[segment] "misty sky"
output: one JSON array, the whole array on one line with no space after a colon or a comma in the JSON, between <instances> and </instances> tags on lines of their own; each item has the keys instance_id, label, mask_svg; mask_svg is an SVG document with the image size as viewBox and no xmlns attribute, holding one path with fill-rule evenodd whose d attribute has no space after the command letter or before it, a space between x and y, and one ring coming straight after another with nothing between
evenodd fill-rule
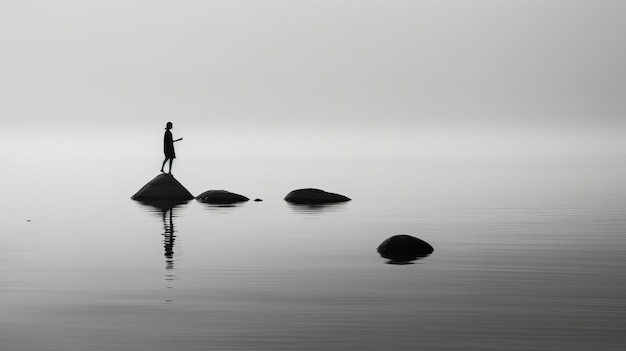
<instances>
[{"instance_id":1,"label":"misty sky","mask_svg":"<svg viewBox=\"0 0 626 351\"><path fill-rule=\"evenodd\" d=\"M3 135L2 156L121 154L128 158L161 157L162 131L167 121L174 122L174 136L186 138L177 147L179 156L218 158L237 157L416 157L546 152L572 154L626 151L626 1L477 0L387 1L353 0L279 1L37 0L0 0L0 111Z\"/></svg>"}]
</instances>

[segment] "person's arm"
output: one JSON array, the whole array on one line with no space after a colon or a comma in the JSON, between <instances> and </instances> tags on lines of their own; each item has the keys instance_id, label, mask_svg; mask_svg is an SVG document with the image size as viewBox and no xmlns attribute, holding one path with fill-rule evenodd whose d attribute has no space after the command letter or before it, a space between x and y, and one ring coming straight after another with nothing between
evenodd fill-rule
<instances>
[{"instance_id":1,"label":"person's arm","mask_svg":"<svg viewBox=\"0 0 626 351\"><path fill-rule=\"evenodd\" d=\"M183 140L183 138L180 138L178 139L172 141L175 142Z\"/></svg>"}]
</instances>

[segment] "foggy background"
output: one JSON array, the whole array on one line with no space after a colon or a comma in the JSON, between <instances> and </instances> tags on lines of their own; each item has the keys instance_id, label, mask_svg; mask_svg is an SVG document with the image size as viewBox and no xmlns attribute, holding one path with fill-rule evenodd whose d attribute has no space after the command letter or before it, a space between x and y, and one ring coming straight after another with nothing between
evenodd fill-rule
<instances>
[{"instance_id":1,"label":"foggy background","mask_svg":"<svg viewBox=\"0 0 626 351\"><path fill-rule=\"evenodd\" d=\"M499 0L453 1L375 1L367 0L317 1L168 1L0 0L0 114L2 118L2 158L117 157L129 159L162 158L162 136L166 121L174 122L173 135L185 140L176 144L178 159L191 158L374 157L378 158L487 157L623 154L626 150L626 68L626 20L626 4L622 1L503 1Z\"/></svg>"}]
</instances>

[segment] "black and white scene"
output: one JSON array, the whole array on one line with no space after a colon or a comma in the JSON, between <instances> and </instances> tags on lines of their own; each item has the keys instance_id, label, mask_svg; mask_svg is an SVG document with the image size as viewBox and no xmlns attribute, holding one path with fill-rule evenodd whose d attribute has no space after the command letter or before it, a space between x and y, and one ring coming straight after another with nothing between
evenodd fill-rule
<instances>
[{"instance_id":1,"label":"black and white scene","mask_svg":"<svg viewBox=\"0 0 626 351\"><path fill-rule=\"evenodd\" d=\"M0 211L5 224L0 237L0 351L203 351L207 350L312 351L382 350L477 351L622 351L626 342L626 42L626 2L613 0L0 0L0 40L1 192Z\"/></svg>"}]
</instances>

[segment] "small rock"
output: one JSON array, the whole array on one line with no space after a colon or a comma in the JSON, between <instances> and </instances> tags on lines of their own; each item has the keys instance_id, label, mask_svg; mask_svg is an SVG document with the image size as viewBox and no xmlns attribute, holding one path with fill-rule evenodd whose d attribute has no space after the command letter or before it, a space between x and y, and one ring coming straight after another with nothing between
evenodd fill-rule
<instances>
[{"instance_id":1,"label":"small rock","mask_svg":"<svg viewBox=\"0 0 626 351\"><path fill-rule=\"evenodd\" d=\"M311 188L307 188L303 189L294 190L287 194L284 200L291 203L300 204L313 204L336 203L342 202L351 201L351 199L343 195L328 192L318 189Z\"/></svg>"},{"instance_id":2,"label":"small rock","mask_svg":"<svg viewBox=\"0 0 626 351\"><path fill-rule=\"evenodd\" d=\"M204 203L217 204L232 204L236 203L249 201L249 198L244 196L224 190L208 190L201 194L196 197L197 200Z\"/></svg>"},{"instance_id":3,"label":"small rock","mask_svg":"<svg viewBox=\"0 0 626 351\"><path fill-rule=\"evenodd\" d=\"M253 200L256 202L261 202L264 200L257 198Z\"/></svg>"},{"instance_id":4,"label":"small rock","mask_svg":"<svg viewBox=\"0 0 626 351\"><path fill-rule=\"evenodd\" d=\"M390 263L405 263L425 257L431 254L435 250L431 245L424 241L415 237L408 235L395 235L385 240L378 246L377 251L381 257L386 258L391 260Z\"/></svg>"}]
</instances>

